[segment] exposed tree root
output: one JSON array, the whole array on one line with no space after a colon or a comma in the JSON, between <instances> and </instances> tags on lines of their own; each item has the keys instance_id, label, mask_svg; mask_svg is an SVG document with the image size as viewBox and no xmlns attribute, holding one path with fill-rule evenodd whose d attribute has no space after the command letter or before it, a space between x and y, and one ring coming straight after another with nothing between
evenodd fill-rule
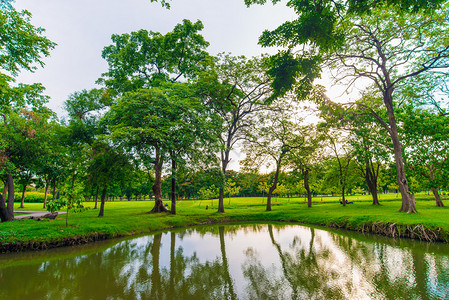
<instances>
[{"instance_id":1,"label":"exposed tree root","mask_svg":"<svg viewBox=\"0 0 449 300\"><path fill-rule=\"evenodd\" d=\"M349 230L358 231L364 233L371 233L375 234L382 235L394 238L408 238L415 239L423 241L432 242L449 242L449 238L448 233L446 233L440 228L432 229L420 224L416 225L399 225L395 223L385 222L381 222L365 223L360 226L354 227L351 226L345 221L339 224L334 222L328 225L329 227L336 228L340 228Z\"/></svg>"}]
</instances>

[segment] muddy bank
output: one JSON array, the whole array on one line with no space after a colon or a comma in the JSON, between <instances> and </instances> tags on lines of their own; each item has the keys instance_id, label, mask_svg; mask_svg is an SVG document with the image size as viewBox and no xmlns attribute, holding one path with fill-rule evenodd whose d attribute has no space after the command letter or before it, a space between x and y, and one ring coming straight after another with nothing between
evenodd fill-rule
<instances>
[{"instance_id":1,"label":"muddy bank","mask_svg":"<svg viewBox=\"0 0 449 300\"><path fill-rule=\"evenodd\" d=\"M0 253L20 252L25 251L30 251L45 250L53 248L72 246L80 245L85 244L92 242L104 240L114 238L122 236L118 234L115 235L105 234L95 232L87 236L79 236L71 237L59 240L51 241L38 241L18 242L10 244L0 244Z\"/></svg>"}]
</instances>

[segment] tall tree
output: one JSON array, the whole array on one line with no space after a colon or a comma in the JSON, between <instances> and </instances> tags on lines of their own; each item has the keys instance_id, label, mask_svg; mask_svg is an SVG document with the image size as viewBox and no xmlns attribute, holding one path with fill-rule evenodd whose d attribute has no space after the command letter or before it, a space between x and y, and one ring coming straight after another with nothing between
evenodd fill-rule
<instances>
[{"instance_id":1,"label":"tall tree","mask_svg":"<svg viewBox=\"0 0 449 300\"><path fill-rule=\"evenodd\" d=\"M214 161L213 153L217 146L217 133L219 129L220 120L206 107L202 105L199 98L195 96L195 91L192 85L188 84L171 84L165 91L175 105L171 108L175 109L171 115L175 119L169 120L174 123L172 128L175 129L170 132L167 140L167 146L171 162L171 206L170 210L171 214L176 214L176 185L177 169L179 164L185 164L187 160L194 163L200 164L203 162L209 162Z\"/></svg>"},{"instance_id":2,"label":"tall tree","mask_svg":"<svg viewBox=\"0 0 449 300\"><path fill-rule=\"evenodd\" d=\"M0 108L0 115L3 119L2 127L7 128L9 125L8 116L13 110L17 113L20 108L28 107L32 106L37 107L42 105L46 101L46 97L42 96L43 87L39 84L28 85L22 84L11 85L15 82L15 78L21 70L34 71L38 65L43 66L42 56L47 56L55 44L48 39L43 34L44 30L31 24L31 14L27 11L20 11L15 10L10 1L2 1L0 8ZM8 193L7 206L5 202L4 195L0 196L0 217L2 221L10 221L14 219L13 213L14 195L14 190L11 165L9 163L7 174ZM0 150L2 158L0 162L4 168L9 158L6 154L8 147L7 142L0 142Z\"/></svg>"},{"instance_id":3,"label":"tall tree","mask_svg":"<svg viewBox=\"0 0 449 300\"><path fill-rule=\"evenodd\" d=\"M265 31L259 42L265 46L281 46L289 49L280 54L277 78L284 77L289 78L275 88L277 92L282 93L291 88L295 79L305 83L301 91L311 90L310 82L320 74L320 67L323 61L329 62L326 58L329 53L338 68L338 74L344 74L344 78L352 77L350 83L359 78L367 78L373 81L382 95L384 104L388 114L388 122L378 118L392 139L397 170L397 178L402 197L402 205L400 211L416 212L414 197L409 191L394 111L394 90L408 78L413 77L431 69L445 66L444 60L448 57L449 47L447 40L447 2L438 0L432 1L385 0L349 1L289 1L288 5L295 9L299 16L297 20L286 22L273 31ZM296 46L304 46L297 56L293 55L292 49ZM268 2L265 0L246 0L247 4ZM301 67L307 65L304 73ZM273 4L279 0L272 0Z\"/></svg>"},{"instance_id":4,"label":"tall tree","mask_svg":"<svg viewBox=\"0 0 449 300\"><path fill-rule=\"evenodd\" d=\"M95 185L102 189L99 217L103 217L104 213L105 201L108 190L112 187L114 182L120 182L121 179L133 171L133 166L130 157L124 153L122 149L118 148L114 148L107 144L107 141L96 141L93 146L91 153L91 158L87 168L87 172L91 177L95 178Z\"/></svg>"},{"instance_id":5,"label":"tall tree","mask_svg":"<svg viewBox=\"0 0 449 300\"><path fill-rule=\"evenodd\" d=\"M3 159L0 165L6 174L8 190L8 202L7 209L9 214L13 214L14 194L14 177L19 177L19 182L22 186L22 199L21 208L23 204L26 188L30 183L32 178L38 172L40 159L44 154L44 149L40 146L44 140L45 134L48 129L48 118L51 113L46 107L41 109L32 111L22 109L17 112L11 111L8 115L8 121L7 126L0 126L0 134L5 146L1 155Z\"/></svg>"},{"instance_id":6,"label":"tall tree","mask_svg":"<svg viewBox=\"0 0 449 300\"><path fill-rule=\"evenodd\" d=\"M403 125L402 131L405 147L405 160L407 165L420 180L425 187L431 190L435 198L436 206L443 207L444 205L439 194L438 190L443 188L445 175L444 166L448 158L449 153L448 132L449 120L447 116L443 116L427 110L409 105L402 107L398 117Z\"/></svg>"},{"instance_id":7,"label":"tall tree","mask_svg":"<svg viewBox=\"0 0 449 300\"><path fill-rule=\"evenodd\" d=\"M157 32L142 30L128 34L112 35L113 44L104 48L102 55L107 61L109 66L108 72L103 74L104 78L99 80L117 95L126 97L126 93L139 93L146 89L157 87L165 89L168 83L182 82L195 76L201 61L205 60L209 56L205 50L209 43L198 33L204 28L200 20L194 23L188 20L183 20L182 24L177 24L172 31L164 35ZM176 184L175 177L176 162L179 158L177 152L181 146L174 141L177 130L172 131L173 145L178 147L169 147L168 134L164 139L164 149L159 142L148 146L155 147L153 152L156 172L156 186L152 186L159 192L161 181L158 175L162 172L164 157L170 153L173 173L173 192ZM161 201L155 207L155 211L165 211ZM176 213L176 207L174 202L172 208ZM177 92L175 96L180 97L181 93ZM172 90L173 85L167 89ZM184 142L188 138L183 138Z\"/></svg>"},{"instance_id":8,"label":"tall tree","mask_svg":"<svg viewBox=\"0 0 449 300\"><path fill-rule=\"evenodd\" d=\"M378 193L377 189L379 176L381 171L390 160L390 156L393 149L388 134L371 113L361 113L356 109L345 116L348 128L350 132L349 141L355 152L355 161L357 162L360 173L365 180L368 190L372 197L373 201L373 205L379 205ZM384 120L386 113L382 106L382 99L369 89L362 94L361 103L370 103L370 107L375 110L377 115L381 116Z\"/></svg>"},{"instance_id":9,"label":"tall tree","mask_svg":"<svg viewBox=\"0 0 449 300\"><path fill-rule=\"evenodd\" d=\"M91 90L84 90L72 93L64 103L64 107L68 115L67 120L65 120L66 125L61 133L59 142L69 150L66 156L66 173L67 171L66 181L70 180L70 185L73 190L76 184L81 184L81 180L85 179L86 169L88 166L90 157L89 154L98 138L97 136L103 133L105 129L100 124L101 111L109 105L111 100L109 93L100 89L93 89Z\"/></svg>"},{"instance_id":10,"label":"tall tree","mask_svg":"<svg viewBox=\"0 0 449 300\"><path fill-rule=\"evenodd\" d=\"M288 166L291 170L295 171L296 170L300 172L303 177L304 187L306 191L307 197L307 203L309 208L312 207L312 203L311 178L311 173L315 168L316 163L322 159L321 149L323 145L321 136L318 132L316 126L310 123L306 128L305 135L305 142L301 147L296 149L289 155Z\"/></svg>"},{"instance_id":11,"label":"tall tree","mask_svg":"<svg viewBox=\"0 0 449 300\"><path fill-rule=\"evenodd\" d=\"M220 55L216 61L212 61L199 75L196 82L198 91L203 98L205 104L209 107L219 116L220 120L221 129L218 137L220 141L221 148L220 153L222 178L219 187L219 201L218 212L224 212L224 187L226 171L231 160L230 154L237 144L244 139L246 133L246 129L252 126L252 117L255 112L266 109L267 105L267 101L270 95L270 80L266 74L266 62L264 58L257 58L247 59L243 56L235 57L228 55Z\"/></svg>"},{"instance_id":12,"label":"tall tree","mask_svg":"<svg viewBox=\"0 0 449 300\"><path fill-rule=\"evenodd\" d=\"M53 200L55 200L56 194L56 186L61 181L66 171L67 162L65 161L68 156L67 150L61 142L61 137L64 131L62 125L55 121L53 121L48 124L43 138L39 144L42 149L42 154L39 158L38 167L36 173L41 179L45 187L43 208L46 209L48 191L52 187Z\"/></svg>"},{"instance_id":13,"label":"tall tree","mask_svg":"<svg viewBox=\"0 0 449 300\"><path fill-rule=\"evenodd\" d=\"M345 134L337 131L332 130L328 132L327 131L326 136L327 144L329 149L332 154L331 159L334 163L333 165L335 166L338 174L338 185L341 190L341 202L345 207L346 203L345 195L349 180L349 179L352 174L351 170L352 166L351 162L353 161L355 155L354 150L347 142L347 135L345 138ZM332 172L327 171L327 176L332 176Z\"/></svg>"},{"instance_id":14,"label":"tall tree","mask_svg":"<svg viewBox=\"0 0 449 300\"><path fill-rule=\"evenodd\" d=\"M167 211L162 202L162 192L161 188L163 163L170 155L175 162L180 160L187 155L196 155L195 152L203 148L199 140L208 135L202 133L207 129L208 123L204 121L207 114L203 115L197 99L184 97L176 97L167 89L143 89L133 93L129 92L115 102L105 117L104 122L108 124L112 140L137 155L146 168L153 166L155 173L155 178L153 186L153 192L155 196L155 205L152 211L157 212Z\"/></svg>"},{"instance_id":15,"label":"tall tree","mask_svg":"<svg viewBox=\"0 0 449 300\"><path fill-rule=\"evenodd\" d=\"M258 128L252 129L253 133L248 133L248 139L244 146L246 155L244 163L248 166L261 166L265 164L273 166L275 169L273 181L268 191L266 210L271 212L271 196L278 186L278 181L281 168L285 166L289 155L294 151L298 151L309 146L307 142L309 138L307 126L301 126L298 122L294 122L286 112L269 112L259 116L259 124Z\"/></svg>"},{"instance_id":16,"label":"tall tree","mask_svg":"<svg viewBox=\"0 0 449 300\"><path fill-rule=\"evenodd\" d=\"M440 39L441 32L449 32L446 8L429 15L424 13L406 14L398 16L381 9L373 9L370 16L356 17L351 16L341 22L341 29L348 34L343 49L336 51L331 58L336 64L340 73L354 80L361 78L367 78L373 82L381 94L388 117L388 121L384 121L367 103L359 103L359 107L373 114L389 134L392 140L397 172L397 178L402 197L402 206L400 211L411 212L416 212L414 197L409 191L402 154L402 148L398 133L398 128L394 110L395 103L394 92L397 86L403 83L407 78L412 77L431 69L445 66L445 58L449 56L449 42ZM424 57L423 61L415 60L416 56ZM424 30L415 30L420 27Z\"/></svg>"},{"instance_id":17,"label":"tall tree","mask_svg":"<svg viewBox=\"0 0 449 300\"><path fill-rule=\"evenodd\" d=\"M155 176L153 187L152 187L155 198L155 205L151 212L159 212L166 211L162 201L161 181L162 179L162 168L164 159L167 154L164 147L173 123L169 122L175 118L170 115L172 106L169 98L158 89L148 89L126 94L119 99L112 105L110 110L105 116L105 120L109 125L109 129L111 132L111 139L117 144L128 149L128 151L136 153L144 166L148 168L153 165Z\"/></svg>"}]
</instances>

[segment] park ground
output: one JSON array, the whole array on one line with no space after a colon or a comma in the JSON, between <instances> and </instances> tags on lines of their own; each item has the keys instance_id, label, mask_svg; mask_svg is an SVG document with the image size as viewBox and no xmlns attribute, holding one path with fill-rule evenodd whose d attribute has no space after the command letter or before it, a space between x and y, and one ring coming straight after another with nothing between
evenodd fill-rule
<instances>
[{"instance_id":1,"label":"park ground","mask_svg":"<svg viewBox=\"0 0 449 300\"><path fill-rule=\"evenodd\" d=\"M312 208L308 208L304 198L273 198L272 211L265 211L266 199L261 197L253 197L225 199L225 213L217 213L218 200L182 200L177 202L177 216L168 213L152 214L148 213L153 207L153 201L134 201L106 202L105 207L105 216L98 218L98 209L93 209L94 203L85 201L86 210L79 212L69 212L68 217L68 226L66 226L66 215L59 215L56 220L17 220L0 224L0 252L34 250L85 243L96 240L154 232L160 230L210 223L255 221L263 223L273 221L295 222L381 234L394 237L408 237L430 241L449 242L449 200L444 200L446 207L436 207L435 202L429 194L416 194L418 214L407 214L398 212L401 202L397 194L380 194L380 206L372 206L370 196L349 196L347 200L355 202L344 207L338 201L339 197L314 197ZM43 210L42 203L26 203L24 210ZM17 208L21 203L16 203Z\"/></svg>"}]
</instances>

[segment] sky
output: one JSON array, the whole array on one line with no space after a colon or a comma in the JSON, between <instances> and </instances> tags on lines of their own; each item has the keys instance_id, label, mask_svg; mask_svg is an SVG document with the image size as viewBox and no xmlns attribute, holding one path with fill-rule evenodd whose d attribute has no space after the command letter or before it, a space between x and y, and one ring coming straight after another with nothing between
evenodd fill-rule
<instances>
[{"instance_id":1,"label":"sky","mask_svg":"<svg viewBox=\"0 0 449 300\"><path fill-rule=\"evenodd\" d=\"M111 43L110 36L145 29L164 34L170 31L184 19L201 20L204 25L203 35L210 44L208 51L213 55L222 52L229 52L234 55L256 56L262 53L275 53L277 49L262 48L257 44L258 38L265 29L273 29L288 20L293 20L296 16L293 11L285 6L285 1L274 6L270 4L246 7L243 0L172 0L170 10L161 7L160 3L152 3L147 0L16 0L14 4L17 10L27 9L32 15L31 23L46 30L45 35L58 45L45 60L45 66L33 73L24 72L18 77L17 82L29 83L40 82L46 87L46 94L51 97L47 106L63 117L63 103L72 92L98 87L95 82L107 68L107 63L101 56L102 49Z\"/></svg>"}]
</instances>

